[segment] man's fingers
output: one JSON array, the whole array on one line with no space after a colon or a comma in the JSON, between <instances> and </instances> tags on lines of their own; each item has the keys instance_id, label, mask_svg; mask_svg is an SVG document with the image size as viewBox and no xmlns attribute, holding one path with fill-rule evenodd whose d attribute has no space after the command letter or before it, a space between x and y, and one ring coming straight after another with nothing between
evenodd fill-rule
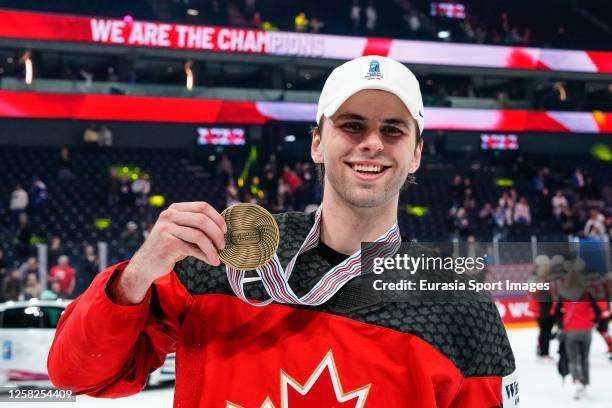
<instances>
[{"instance_id":1,"label":"man's fingers","mask_svg":"<svg viewBox=\"0 0 612 408\"><path fill-rule=\"evenodd\" d=\"M169 208L181 211L200 213L204 214L211 218L216 225L225 233L227 231L225 221L223 217L213 206L205 202L200 201L198 202L186 202L176 203L172 204Z\"/></svg>"},{"instance_id":2,"label":"man's fingers","mask_svg":"<svg viewBox=\"0 0 612 408\"><path fill-rule=\"evenodd\" d=\"M182 255L194 257L198 259L207 264L212 264L208 256L203 252L201 250L197 245L186 242L182 240L179 240L179 250Z\"/></svg>"},{"instance_id":3,"label":"man's fingers","mask_svg":"<svg viewBox=\"0 0 612 408\"><path fill-rule=\"evenodd\" d=\"M173 236L185 242L197 245L206 256L209 264L216 266L220 264L218 253L211 241L203 232L198 229L176 225L172 225L168 232L173 235Z\"/></svg>"},{"instance_id":4,"label":"man's fingers","mask_svg":"<svg viewBox=\"0 0 612 408\"><path fill-rule=\"evenodd\" d=\"M173 223L181 226L195 228L203 232L214 244L218 250L222 250L225 245L225 239L223 231L220 228L213 220L206 215L201 213L178 211L172 211L168 219Z\"/></svg>"}]
</instances>

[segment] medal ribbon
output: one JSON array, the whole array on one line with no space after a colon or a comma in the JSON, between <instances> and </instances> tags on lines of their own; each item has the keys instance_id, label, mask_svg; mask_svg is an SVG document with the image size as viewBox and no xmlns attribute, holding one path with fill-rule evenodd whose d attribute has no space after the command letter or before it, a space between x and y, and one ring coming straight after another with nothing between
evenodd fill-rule
<instances>
[{"instance_id":1,"label":"medal ribbon","mask_svg":"<svg viewBox=\"0 0 612 408\"><path fill-rule=\"evenodd\" d=\"M265 265L255 269L270 297L264 301L248 300L244 292L245 272L226 265L226 271L230 285L237 296L246 302L256 306L264 306L273 302L311 306L321 305L331 298L350 280L361 274L361 248L348 258L328 271L316 285L306 294L300 298L292 290L288 282L297 258L303 253L318 245L320 234L322 207L320 205L315 215L315 221L305 240L296 254L290 261L284 270L276 253ZM371 257L382 257L391 255L397 252L401 243L401 237L397 221L392 227L373 242L388 242L394 245L382 245Z\"/></svg>"}]
</instances>

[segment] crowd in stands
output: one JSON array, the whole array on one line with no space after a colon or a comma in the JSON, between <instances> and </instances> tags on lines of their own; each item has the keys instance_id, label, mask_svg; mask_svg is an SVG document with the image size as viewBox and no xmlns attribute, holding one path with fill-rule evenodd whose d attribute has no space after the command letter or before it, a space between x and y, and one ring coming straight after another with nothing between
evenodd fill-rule
<instances>
[{"instance_id":1,"label":"crowd in stands","mask_svg":"<svg viewBox=\"0 0 612 408\"><path fill-rule=\"evenodd\" d=\"M528 241L535 232L534 225L563 235L596 240L606 240L612 236L612 214L607 214L600 187L589 173L578 168L569 176L552 172L548 166L535 169L522 168L516 174L525 181L520 195L515 188L504 189L496 202L478 200L472 187L472 178L457 174L448 188L449 206L449 229L452 235L461 239L472 237L485 240L495 239ZM517 167L523 166L520 159Z\"/></svg>"},{"instance_id":2,"label":"crowd in stands","mask_svg":"<svg viewBox=\"0 0 612 408\"><path fill-rule=\"evenodd\" d=\"M93 15L154 21L166 21L279 30L348 35L373 36L495 44L520 45L585 49L594 46L604 49L610 48L612 34L610 17L610 5L571 2L556 6L549 2L512 1L508 0L493 2L483 0L445 1L419 0L343 0L331 7L324 1L309 1L280 2L269 0L208 1L200 0L174 0L163 6L143 0L135 0L128 3L114 2L65 0L61 2L41 2L26 0L6 0L3 7L61 13ZM446 8L461 7L461 12L433 13L437 3L445 3ZM559 18L550 19L551 7Z\"/></svg>"},{"instance_id":3,"label":"crowd in stands","mask_svg":"<svg viewBox=\"0 0 612 408\"><path fill-rule=\"evenodd\" d=\"M444 140L440 135L431 145L432 152L427 151L426 162L437 155L441 161L451 165L444 178L424 180L424 186L411 186L406 193L416 192L421 205L431 206L432 214L417 221L428 225L429 238L489 241L493 239L528 242L533 234L545 241L539 234L544 231L566 241L571 236L589 239L606 240L612 233L612 215L604 200L601 172L596 179L588 165L575 168L569 173L564 169L523 158L505 160L494 166L513 175L513 183L507 187L488 186L484 195L482 184L495 184L477 170L454 176L445 192L445 184L454 169L465 168L444 152L442 147ZM47 189L57 192L71 183L82 182L79 178L88 163L81 158L88 152L97 155L112 151L116 148L98 148L93 152L86 146L81 148L64 148L56 150L55 170L51 168L44 178L34 177L28 182L16 182L12 191L8 190L0 210L7 209L0 225L0 232L11 230L10 257L6 256L6 245L0 245L0 282L2 299L26 299L36 294L69 298L81 293L98 271L100 264L96 254L98 240L116 240L112 263L128 259L143 242L156 217L150 206L152 187L150 174L110 165L106 178L100 177L99 181L104 207L119 213L133 214L103 239L83 234L69 248L55 232L43 237L36 225L30 225L44 209L58 199L58 195L48 193ZM322 191L317 168L306 157L295 158L282 150L279 145L268 155L247 166L226 154L219 157L212 171L212 179L219 187L193 190L194 196L170 195L168 202L202 199L213 201L219 210L238 202L256 202L274 213L290 210L310 211L321 201ZM423 191L431 191L435 196L448 197L448 207L437 213L431 195L423 196ZM421 235L416 219L402 225L408 235ZM39 241L47 244L46 264L39 265L40 258L35 245ZM169 193L180 180L172 173L161 187ZM72 197L58 204L77 219L79 214L70 209ZM446 235L442 222L445 210L448 218ZM82 221L92 223L94 213L91 218Z\"/></svg>"}]
</instances>

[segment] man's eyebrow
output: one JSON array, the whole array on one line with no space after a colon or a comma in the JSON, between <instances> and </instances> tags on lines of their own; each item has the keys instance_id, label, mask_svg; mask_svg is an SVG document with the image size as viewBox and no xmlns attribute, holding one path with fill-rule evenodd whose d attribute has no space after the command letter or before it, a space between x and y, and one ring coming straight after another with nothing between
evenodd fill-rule
<instances>
[{"instance_id":1,"label":"man's eyebrow","mask_svg":"<svg viewBox=\"0 0 612 408\"><path fill-rule=\"evenodd\" d=\"M410 126L408 121L402 119L396 118L390 118L386 119L383 119L381 122L385 124L392 125L396 125L400 126L409 127Z\"/></svg>"},{"instance_id":2,"label":"man's eyebrow","mask_svg":"<svg viewBox=\"0 0 612 408\"><path fill-rule=\"evenodd\" d=\"M356 120L365 121L366 119L365 117L358 114L352 113L344 113L339 115L334 119L337 120L345 120L349 119Z\"/></svg>"}]
</instances>

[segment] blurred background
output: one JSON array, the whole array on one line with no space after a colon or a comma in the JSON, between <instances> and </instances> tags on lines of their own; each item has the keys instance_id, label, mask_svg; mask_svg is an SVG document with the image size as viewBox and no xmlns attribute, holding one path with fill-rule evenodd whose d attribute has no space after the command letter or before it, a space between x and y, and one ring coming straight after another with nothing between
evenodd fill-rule
<instances>
[{"instance_id":1,"label":"blurred background","mask_svg":"<svg viewBox=\"0 0 612 408\"><path fill-rule=\"evenodd\" d=\"M319 92L331 70L345 60L364 55L386 55L405 63L419 78L425 105L424 157L416 182L401 194L399 220L403 235L423 242L452 241L490 242L492 249L505 242L524 243L495 256L492 267L498 274L518 274L526 280L535 275L537 246L546 242L596 243L607 263L600 275L610 272L609 241L612 229L612 3L602 0L481 1L377 0L292 1L250 0L206 0L56 1L0 0L0 301L6 301L3 331L30 327L53 328L64 302L81 294L101 269L130 257L146 237L159 213L172 202L205 200L220 210L236 202L256 202L273 212L313 210L323 194L308 150ZM552 378L542 386L522 385L524 406L541 406L537 399L562 388L555 369L536 357L538 312L531 307L526 293L516 292L496 299L507 327L532 327L510 335L519 361L524 361L527 378ZM606 353L608 345L594 337L593 366L601 386L584 406L611 406L612 392L603 385L612 372ZM45 381L44 363L39 372L11 367L4 371L6 381ZM4 362L15 359L15 340L2 342ZM30 298L51 302L32 310ZM559 407L572 398L557 393Z\"/></svg>"}]
</instances>

